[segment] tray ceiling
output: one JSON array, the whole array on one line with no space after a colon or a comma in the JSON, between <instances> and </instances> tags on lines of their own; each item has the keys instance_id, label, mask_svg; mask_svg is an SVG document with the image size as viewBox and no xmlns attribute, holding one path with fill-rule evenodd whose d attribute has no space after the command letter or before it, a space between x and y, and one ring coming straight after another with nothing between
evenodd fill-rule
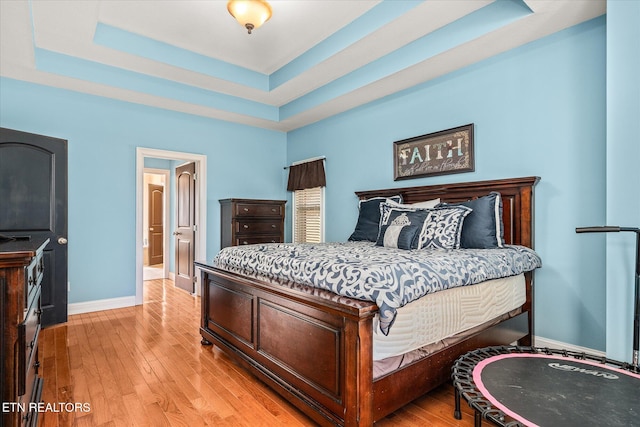
<instances>
[{"instance_id":1,"label":"tray ceiling","mask_svg":"<svg viewBox=\"0 0 640 427\"><path fill-rule=\"evenodd\" d=\"M136 103L275 130L289 131L409 88L603 14L606 6L605 0L471 0L385 1L337 0L271 1L274 17L250 35L227 13L225 1L83 0L79 1L32 0L1 0L0 5L0 76Z\"/></svg>"}]
</instances>

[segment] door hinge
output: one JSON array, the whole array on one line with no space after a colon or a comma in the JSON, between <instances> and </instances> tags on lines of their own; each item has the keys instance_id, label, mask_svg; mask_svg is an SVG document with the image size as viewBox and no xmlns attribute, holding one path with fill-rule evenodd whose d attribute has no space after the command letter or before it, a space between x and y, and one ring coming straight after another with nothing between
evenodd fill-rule
<instances>
[{"instance_id":1,"label":"door hinge","mask_svg":"<svg viewBox=\"0 0 640 427\"><path fill-rule=\"evenodd\" d=\"M194 173L193 176L194 181L197 180L197 173Z\"/></svg>"},{"instance_id":2,"label":"door hinge","mask_svg":"<svg viewBox=\"0 0 640 427\"><path fill-rule=\"evenodd\" d=\"M193 231L198 231L197 226L195 223L193 226Z\"/></svg>"}]
</instances>

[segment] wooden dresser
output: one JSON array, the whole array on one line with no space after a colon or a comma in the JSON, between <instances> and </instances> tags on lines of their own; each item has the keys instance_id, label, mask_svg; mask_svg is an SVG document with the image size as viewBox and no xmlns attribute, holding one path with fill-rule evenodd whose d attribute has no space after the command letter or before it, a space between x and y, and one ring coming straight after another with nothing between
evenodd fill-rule
<instances>
[{"instance_id":1,"label":"wooden dresser","mask_svg":"<svg viewBox=\"0 0 640 427\"><path fill-rule=\"evenodd\" d=\"M40 402L42 390L43 380L39 373L38 341L40 329L41 303L41 292L40 285L44 270L44 249L50 239L44 240L19 240L0 243L0 305L1 309L0 322L2 327L1 350L2 359L0 376L3 406L1 414L3 427L28 426L36 426L38 412L30 402Z\"/></svg>"},{"instance_id":2,"label":"wooden dresser","mask_svg":"<svg viewBox=\"0 0 640 427\"><path fill-rule=\"evenodd\" d=\"M221 208L221 248L240 245L263 243L282 243L284 239L284 228L285 206L286 201L279 200L231 199L220 200Z\"/></svg>"}]
</instances>

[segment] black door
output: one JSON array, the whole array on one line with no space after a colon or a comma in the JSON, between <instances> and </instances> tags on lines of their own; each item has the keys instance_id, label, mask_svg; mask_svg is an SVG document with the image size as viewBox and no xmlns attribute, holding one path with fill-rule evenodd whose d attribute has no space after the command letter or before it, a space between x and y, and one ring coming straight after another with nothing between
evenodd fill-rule
<instances>
[{"instance_id":1,"label":"black door","mask_svg":"<svg viewBox=\"0 0 640 427\"><path fill-rule=\"evenodd\" d=\"M67 185L67 141L55 138L22 132L0 127L0 234L23 238L49 238L50 242L44 250L45 272L42 283L42 325L47 326L67 321Z\"/></svg>"}]
</instances>

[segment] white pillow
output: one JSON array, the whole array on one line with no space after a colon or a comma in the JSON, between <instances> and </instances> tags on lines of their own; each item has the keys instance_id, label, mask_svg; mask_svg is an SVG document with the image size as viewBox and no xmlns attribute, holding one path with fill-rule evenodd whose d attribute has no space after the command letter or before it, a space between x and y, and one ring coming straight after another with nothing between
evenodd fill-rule
<instances>
[{"instance_id":1,"label":"white pillow","mask_svg":"<svg viewBox=\"0 0 640 427\"><path fill-rule=\"evenodd\" d=\"M401 204L389 199L385 202L395 207L401 208L420 209L431 209L436 207L440 202L440 198L435 199L411 204Z\"/></svg>"}]
</instances>

